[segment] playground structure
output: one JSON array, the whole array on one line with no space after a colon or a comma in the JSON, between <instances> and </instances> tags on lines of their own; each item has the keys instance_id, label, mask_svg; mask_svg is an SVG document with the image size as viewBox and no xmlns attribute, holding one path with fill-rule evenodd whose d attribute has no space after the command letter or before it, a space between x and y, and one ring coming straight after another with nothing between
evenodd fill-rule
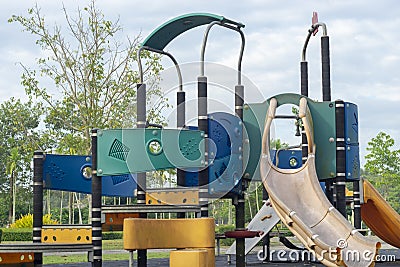
<instances>
[{"instance_id":1,"label":"playground structure","mask_svg":"<svg viewBox=\"0 0 400 267\"><path fill-rule=\"evenodd\" d=\"M162 248L178 248L170 254L170 266L214 266L214 222L208 213L208 201L214 198L230 198L236 210L236 229L226 235L237 240L227 254L236 256L236 266L245 267L245 256L261 238L268 243L270 230L281 220L303 244L305 248L315 253L325 266L373 266L373 258L359 262L350 261L342 256L347 251L369 251L376 256L380 246L358 233L361 228L361 218L381 239L399 248L400 242L396 231L400 225L400 217L368 182L360 179L358 144L358 114L356 104L340 101L331 101L329 43L325 24L314 21L303 48L301 67L301 94L283 94L272 97L262 103L245 103L241 69L245 40L242 24L213 14L195 13L181 16L164 23L147 37L138 51L140 82L137 86L137 129L93 129L92 134L92 156L68 156L34 153L34 214L33 245L0 245L0 257L12 258L19 253L35 253L23 256L36 266L42 265L42 253L52 251L87 251L94 267L102 266L102 230L119 230L124 223L124 248L130 252L130 266L134 266L133 251L137 250L137 264L141 267L147 266L147 249ZM215 25L239 33L241 44L238 60L235 94L235 115L222 112L209 114L207 103L208 80L205 74L205 50L209 33ZM146 93L140 56L143 50L161 54L171 59L176 69L178 78L177 105L177 129L166 129L155 125L149 127L146 110ZM186 126L185 94L180 68L175 58L163 49L173 40L184 32L207 24L200 55L200 73L198 77L198 127ZM88 226L46 226L42 224L44 188L92 194L92 224ZM324 28L321 40L323 102L316 102L308 98L308 69L306 59L306 49L311 36L320 27ZM277 118L302 121L302 149L271 151L269 134L272 120ZM244 193L251 181L262 181L269 196L268 203L246 228L244 217ZM146 188L146 172L176 168L178 188L154 189ZM101 199L102 195L136 197L137 205L102 206ZM354 228L346 219L346 182L354 182ZM170 220L147 219L147 213L162 212L177 212L178 219ZM276 109L285 104L298 105L299 115L276 115ZM197 219L185 219L185 212L197 212ZM334 253L334 259L323 253L332 249ZM343 247L338 243L340 239L346 243Z\"/></svg>"}]
</instances>

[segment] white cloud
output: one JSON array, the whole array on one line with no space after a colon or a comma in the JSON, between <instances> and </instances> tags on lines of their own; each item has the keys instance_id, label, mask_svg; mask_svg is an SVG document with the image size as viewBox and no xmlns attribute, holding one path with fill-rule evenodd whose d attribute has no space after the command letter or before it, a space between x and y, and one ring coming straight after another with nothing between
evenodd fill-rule
<instances>
[{"instance_id":1,"label":"white cloud","mask_svg":"<svg viewBox=\"0 0 400 267\"><path fill-rule=\"evenodd\" d=\"M246 48L243 60L243 71L248 78L245 83L253 83L263 92L265 99L277 93L290 92L299 92L299 64L302 46L311 22L312 11L318 11L320 20L327 23L331 49L331 67L332 99L339 98L357 103L360 111L362 155L369 139L381 131L387 132L400 143L400 124L395 115L400 101L400 78L398 74L400 67L400 36L398 32L400 25L400 6L396 0L371 1L367 3L363 0L345 1L347 0L312 1L296 0L290 2L257 0L241 1L167 1L155 0L152 5L142 4L134 1L119 0L115 1L98 1L98 5L108 19L114 20L118 18L125 29L122 35L135 36L140 33L145 37L160 24L178 15L194 12L210 12L243 22L246 26L244 30L246 37ZM24 95L19 79L21 70L15 63L20 62L31 65L38 56L38 49L29 33L23 32L17 24L8 24L7 19L13 14L26 14L26 10L34 5L37 0L28 0L15 5L12 1L3 3L0 13L0 33L3 37L0 46L0 102L13 95L19 97ZM206 56L207 60L223 64L236 69L239 41L237 34L221 29L216 29L211 32ZM199 60L199 54L204 28L200 28L186 33L169 45L166 49L175 55L179 62L193 62ZM310 41L307 57L309 67L310 97L321 100L320 47L320 33ZM89 1L70 0L66 1L58 0L54 1L38 0L38 4L46 16L49 23L56 22L63 25L62 2L72 14L80 7L87 5ZM264 101L258 96L247 95L251 100Z\"/></svg>"}]
</instances>

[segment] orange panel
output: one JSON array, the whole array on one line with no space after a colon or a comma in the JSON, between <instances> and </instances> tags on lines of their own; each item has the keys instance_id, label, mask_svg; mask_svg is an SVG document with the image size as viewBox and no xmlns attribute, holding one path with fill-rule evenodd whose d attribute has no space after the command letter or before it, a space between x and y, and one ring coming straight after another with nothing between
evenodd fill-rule
<instances>
[{"instance_id":1,"label":"orange panel","mask_svg":"<svg viewBox=\"0 0 400 267\"><path fill-rule=\"evenodd\" d=\"M395 247L400 248L400 237L399 233L400 225L400 215L390 206L373 186L371 183L364 179L364 203L361 207L361 211L362 219L373 232L383 240L388 243Z\"/></svg>"},{"instance_id":2,"label":"orange panel","mask_svg":"<svg viewBox=\"0 0 400 267\"><path fill-rule=\"evenodd\" d=\"M122 231L123 227L123 222L125 218L139 218L139 214L137 213L105 213L105 222L102 226L102 230L105 231Z\"/></svg>"},{"instance_id":3,"label":"orange panel","mask_svg":"<svg viewBox=\"0 0 400 267\"><path fill-rule=\"evenodd\" d=\"M30 263L34 261L34 253L0 253L0 266L2 266L6 264L11 264L26 263Z\"/></svg>"},{"instance_id":4,"label":"orange panel","mask_svg":"<svg viewBox=\"0 0 400 267\"><path fill-rule=\"evenodd\" d=\"M175 190L162 189L164 190L159 190L152 192L146 192L146 205L159 205L163 204L170 205L199 205L199 195L198 190L187 190L189 189L179 191Z\"/></svg>"}]
</instances>

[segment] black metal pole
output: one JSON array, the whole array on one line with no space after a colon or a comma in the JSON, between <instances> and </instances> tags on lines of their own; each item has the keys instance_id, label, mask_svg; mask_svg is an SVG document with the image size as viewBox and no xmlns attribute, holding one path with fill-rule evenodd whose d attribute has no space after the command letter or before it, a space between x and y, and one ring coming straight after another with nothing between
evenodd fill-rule
<instances>
[{"instance_id":1,"label":"black metal pole","mask_svg":"<svg viewBox=\"0 0 400 267\"><path fill-rule=\"evenodd\" d=\"M203 76L199 76L198 79L198 129L204 132L204 136L206 140L205 145L205 167L199 173L199 193L200 215L202 217L209 217L208 210L208 184L209 180L208 169L207 170L208 164L208 117L207 112L208 114L207 108L208 110L207 103L207 77Z\"/></svg>"},{"instance_id":2,"label":"black metal pole","mask_svg":"<svg viewBox=\"0 0 400 267\"><path fill-rule=\"evenodd\" d=\"M323 97L323 101L331 101L331 91L330 70L330 62L329 41L329 36L322 36L321 39L321 55L322 61L321 59L322 65L322 85Z\"/></svg>"},{"instance_id":3,"label":"black metal pole","mask_svg":"<svg viewBox=\"0 0 400 267\"><path fill-rule=\"evenodd\" d=\"M244 194L239 194L234 204L236 209L235 216L236 230L240 231L242 230L246 230L245 227L245 203ZM237 238L236 241L236 267L245 267L245 239L243 238Z\"/></svg>"},{"instance_id":4,"label":"black metal pole","mask_svg":"<svg viewBox=\"0 0 400 267\"><path fill-rule=\"evenodd\" d=\"M308 96L308 62L306 61L302 61L300 64L300 69L301 87L301 95L309 97Z\"/></svg>"},{"instance_id":5,"label":"black metal pole","mask_svg":"<svg viewBox=\"0 0 400 267\"><path fill-rule=\"evenodd\" d=\"M262 240L263 250L265 262L269 262L273 259L270 258L271 255L270 250L270 233L268 232L264 237ZM268 194L264 186L263 187L263 205L266 205L266 202L269 198Z\"/></svg>"},{"instance_id":6,"label":"black metal pole","mask_svg":"<svg viewBox=\"0 0 400 267\"><path fill-rule=\"evenodd\" d=\"M236 230L245 230L245 198L244 200L245 182L242 177L240 187L240 193L238 197L237 202L235 206ZM242 121L243 119L244 89L244 85L235 85L235 110L236 114ZM245 238L236 238L236 267L245 267Z\"/></svg>"},{"instance_id":7,"label":"black metal pole","mask_svg":"<svg viewBox=\"0 0 400 267\"><path fill-rule=\"evenodd\" d=\"M34 169L33 184L33 243L41 243L41 239L43 220L42 222L43 214L43 167L44 155L42 151L35 151L33 158ZM34 265L40 267L43 263L43 257L42 253L34 253Z\"/></svg>"},{"instance_id":8,"label":"black metal pole","mask_svg":"<svg viewBox=\"0 0 400 267\"><path fill-rule=\"evenodd\" d=\"M340 100L336 102L336 140L337 138L336 145L336 167L337 171L336 176L336 207L341 214L347 219L346 212L346 198L345 194L346 182L346 151L344 122L345 118L344 111L344 102Z\"/></svg>"},{"instance_id":9,"label":"black metal pole","mask_svg":"<svg viewBox=\"0 0 400 267\"><path fill-rule=\"evenodd\" d=\"M308 64L305 60L300 63L300 67L301 89L301 95L308 97ZM301 130L302 148L302 161L303 165L306 161L308 156L308 148L307 137L305 133L303 126Z\"/></svg>"},{"instance_id":10,"label":"black metal pole","mask_svg":"<svg viewBox=\"0 0 400 267\"><path fill-rule=\"evenodd\" d=\"M92 214L92 234L93 254L93 258L92 267L102 267L102 239L101 216L101 208L102 186L102 178L99 176L97 176L97 136L98 130L93 128L91 136L92 151Z\"/></svg>"},{"instance_id":11,"label":"black metal pole","mask_svg":"<svg viewBox=\"0 0 400 267\"><path fill-rule=\"evenodd\" d=\"M361 229L361 207L360 188L360 181L358 180L353 182L353 192L354 210L354 227L357 229Z\"/></svg>"},{"instance_id":12,"label":"black metal pole","mask_svg":"<svg viewBox=\"0 0 400 267\"><path fill-rule=\"evenodd\" d=\"M336 206L335 201L336 201L334 195L334 191L335 187L334 184L333 179L329 179L325 181L325 193L328 199L332 205Z\"/></svg>"},{"instance_id":13,"label":"black metal pole","mask_svg":"<svg viewBox=\"0 0 400 267\"><path fill-rule=\"evenodd\" d=\"M146 84L138 84L137 87L137 128L145 128L147 119L146 116ZM146 203L146 172L142 172L137 174L137 204L141 205L145 205ZM137 254L139 259L137 259L139 267L147 267L147 250L138 250ZM141 218L147 218L147 213L140 213L139 216Z\"/></svg>"},{"instance_id":14,"label":"black metal pole","mask_svg":"<svg viewBox=\"0 0 400 267\"><path fill-rule=\"evenodd\" d=\"M185 92L183 91L178 91L177 94L177 127L180 128L186 127L185 126ZM181 186L185 186L185 171L181 169L177 169L177 183L178 187ZM185 218L185 212L180 212L178 213L177 214L177 218Z\"/></svg>"},{"instance_id":15,"label":"black metal pole","mask_svg":"<svg viewBox=\"0 0 400 267\"><path fill-rule=\"evenodd\" d=\"M331 101L331 91L330 68L330 55L329 40L329 36L321 36L321 57L322 79L322 93L323 101ZM326 187L326 195L329 201L334 205L335 203L334 190L335 192L334 179L327 180L325 185Z\"/></svg>"}]
</instances>

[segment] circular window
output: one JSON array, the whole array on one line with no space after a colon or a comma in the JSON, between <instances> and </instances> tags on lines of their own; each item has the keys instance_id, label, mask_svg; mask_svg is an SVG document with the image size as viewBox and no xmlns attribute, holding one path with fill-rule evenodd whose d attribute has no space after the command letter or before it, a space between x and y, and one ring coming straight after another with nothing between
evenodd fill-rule
<instances>
[{"instance_id":1,"label":"circular window","mask_svg":"<svg viewBox=\"0 0 400 267\"><path fill-rule=\"evenodd\" d=\"M149 152L153 155L159 155L162 151L162 146L160 142L161 141L155 140L151 140L150 142L149 140L148 146L148 148L147 146Z\"/></svg>"},{"instance_id":2,"label":"circular window","mask_svg":"<svg viewBox=\"0 0 400 267\"><path fill-rule=\"evenodd\" d=\"M92 170L91 166L87 165L86 165L82 167L81 172L82 176L86 179L88 180L92 178Z\"/></svg>"},{"instance_id":3,"label":"circular window","mask_svg":"<svg viewBox=\"0 0 400 267\"><path fill-rule=\"evenodd\" d=\"M295 168L298 167L299 162L298 162L297 158L293 157L292 156L289 160L289 164L291 168Z\"/></svg>"}]
</instances>

